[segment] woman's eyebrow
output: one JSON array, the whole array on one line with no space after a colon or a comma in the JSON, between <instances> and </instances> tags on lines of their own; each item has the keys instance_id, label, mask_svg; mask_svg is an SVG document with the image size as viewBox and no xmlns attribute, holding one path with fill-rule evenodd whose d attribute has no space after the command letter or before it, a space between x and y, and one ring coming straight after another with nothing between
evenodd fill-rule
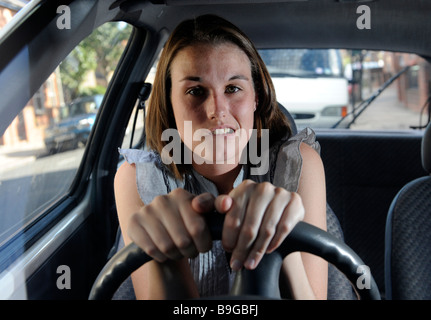
<instances>
[{"instance_id":1,"label":"woman's eyebrow","mask_svg":"<svg viewBox=\"0 0 431 320\"><path fill-rule=\"evenodd\" d=\"M236 80L242 80L249 81L249 78L243 75L236 75L232 76L230 79L229 77L229 81Z\"/></svg>"},{"instance_id":2,"label":"woman's eyebrow","mask_svg":"<svg viewBox=\"0 0 431 320\"><path fill-rule=\"evenodd\" d=\"M184 78L180 80L180 82L185 81L190 81L199 82L203 81L201 79L201 77L195 76L188 76L184 77Z\"/></svg>"},{"instance_id":3,"label":"woman's eyebrow","mask_svg":"<svg viewBox=\"0 0 431 320\"><path fill-rule=\"evenodd\" d=\"M198 76L186 76L180 80L180 82L187 81L202 82L202 78ZM240 75L235 75L229 78L228 81L236 80L240 80L249 81L249 78L246 76L242 75L238 74Z\"/></svg>"}]
</instances>

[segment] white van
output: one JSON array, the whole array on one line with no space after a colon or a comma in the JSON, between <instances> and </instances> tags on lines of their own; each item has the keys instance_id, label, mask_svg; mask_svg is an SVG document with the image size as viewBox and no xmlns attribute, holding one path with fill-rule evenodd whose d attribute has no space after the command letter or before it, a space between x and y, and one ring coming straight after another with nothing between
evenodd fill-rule
<instances>
[{"instance_id":1,"label":"white van","mask_svg":"<svg viewBox=\"0 0 431 320\"><path fill-rule=\"evenodd\" d=\"M348 81L344 76L341 55L339 50L331 49L267 49L259 51L271 75L275 88L278 102L284 106L293 116L298 128L310 127L315 128L330 128L348 113L349 98L348 89Z\"/></svg>"}]
</instances>

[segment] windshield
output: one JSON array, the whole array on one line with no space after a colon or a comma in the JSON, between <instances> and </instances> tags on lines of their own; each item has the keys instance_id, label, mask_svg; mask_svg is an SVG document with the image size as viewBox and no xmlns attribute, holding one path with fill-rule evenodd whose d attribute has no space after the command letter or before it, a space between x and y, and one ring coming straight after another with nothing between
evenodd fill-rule
<instances>
[{"instance_id":1,"label":"windshield","mask_svg":"<svg viewBox=\"0 0 431 320\"><path fill-rule=\"evenodd\" d=\"M276 77L343 77L342 66L342 61L339 51L334 49L262 49L259 52L266 65L271 76Z\"/></svg>"}]
</instances>

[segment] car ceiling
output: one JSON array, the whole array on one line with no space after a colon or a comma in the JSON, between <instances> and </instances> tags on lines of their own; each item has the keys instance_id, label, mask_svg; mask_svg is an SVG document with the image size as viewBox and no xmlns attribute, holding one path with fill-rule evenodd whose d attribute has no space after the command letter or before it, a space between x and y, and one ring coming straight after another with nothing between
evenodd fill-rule
<instances>
[{"instance_id":1,"label":"car ceiling","mask_svg":"<svg viewBox=\"0 0 431 320\"><path fill-rule=\"evenodd\" d=\"M213 13L224 17L236 24L247 33L258 47L286 47L323 48L327 47L356 49L385 50L405 52L412 52L425 56L431 56L431 25L429 21L429 15L431 11L431 1L411 0L377 0L373 1L335 0L276 1L242 0L227 1L206 0L202 1L190 0L143 1L124 0L116 1L115 5L129 16L133 17L134 23L146 26L153 30L160 30L164 28L171 30L182 20L206 13ZM366 5L370 8L371 16L371 29L358 29L355 22L362 15L356 11L359 5Z\"/></svg>"}]
</instances>

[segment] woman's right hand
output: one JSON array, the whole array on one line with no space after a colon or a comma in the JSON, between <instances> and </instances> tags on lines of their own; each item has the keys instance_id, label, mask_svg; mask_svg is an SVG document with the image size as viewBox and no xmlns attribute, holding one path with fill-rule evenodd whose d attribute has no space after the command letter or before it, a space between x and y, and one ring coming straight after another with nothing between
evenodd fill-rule
<instances>
[{"instance_id":1,"label":"woman's right hand","mask_svg":"<svg viewBox=\"0 0 431 320\"><path fill-rule=\"evenodd\" d=\"M134 242L156 261L161 262L168 260L178 260L184 257L189 258L195 257L200 253L206 252L210 250L212 246L212 241L208 227L205 219L204 214L213 210L215 198L209 193L204 193L200 195L196 196L183 189L179 188L166 195L157 196L151 203L144 206L130 218L128 232L128 237Z\"/></svg>"}]
</instances>

